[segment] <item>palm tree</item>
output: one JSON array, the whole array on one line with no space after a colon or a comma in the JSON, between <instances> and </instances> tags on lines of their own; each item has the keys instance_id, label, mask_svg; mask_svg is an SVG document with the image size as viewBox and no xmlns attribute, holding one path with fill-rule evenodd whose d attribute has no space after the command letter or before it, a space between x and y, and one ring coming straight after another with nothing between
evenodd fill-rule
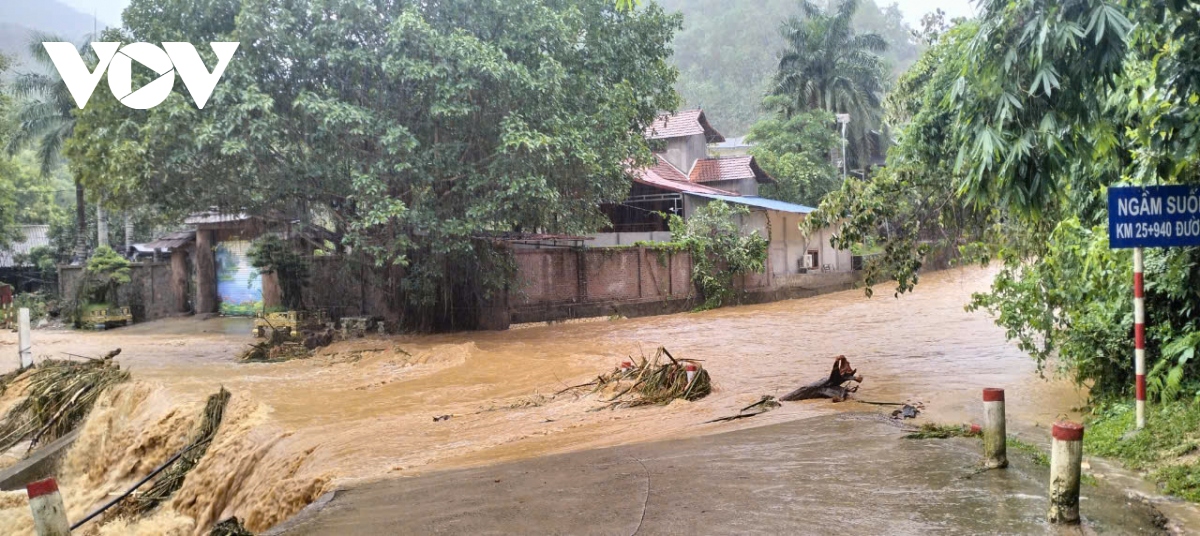
<instances>
[{"instance_id":1,"label":"palm tree","mask_svg":"<svg viewBox=\"0 0 1200 536\"><path fill-rule=\"evenodd\" d=\"M11 156L25 147L34 147L43 175L49 175L52 170L61 163L61 151L64 143L73 133L75 122L73 111L75 104L66 86L41 42L66 41L60 37L39 33L33 35L27 47L35 62L41 66L41 72L24 73L18 76L12 86L14 95L21 100L16 115L18 128L9 141L7 150ZM76 240L72 262L81 262L86 255L87 239L85 190L77 177L75 183L76 211ZM79 49L80 56L88 59L90 51L82 44Z\"/></svg>"},{"instance_id":2,"label":"palm tree","mask_svg":"<svg viewBox=\"0 0 1200 536\"><path fill-rule=\"evenodd\" d=\"M850 162L861 167L869 161L870 150L875 145L870 134L881 122L886 64L879 54L887 50L888 44L878 33L856 33L852 26L852 19L860 4L859 0L843 0L833 13L822 10L809 1L801 2L803 16L789 18L781 28L787 44L780 58L772 95L779 97L768 101L787 117L803 111L822 110L836 114L850 114L851 120L847 135L850 148Z\"/></svg>"}]
</instances>

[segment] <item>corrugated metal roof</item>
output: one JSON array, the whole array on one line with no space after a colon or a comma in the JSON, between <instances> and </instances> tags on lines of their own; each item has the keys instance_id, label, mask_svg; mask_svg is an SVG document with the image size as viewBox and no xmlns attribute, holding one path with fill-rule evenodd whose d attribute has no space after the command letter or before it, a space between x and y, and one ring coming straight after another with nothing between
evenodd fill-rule
<instances>
[{"instance_id":1,"label":"corrugated metal roof","mask_svg":"<svg viewBox=\"0 0 1200 536\"><path fill-rule=\"evenodd\" d=\"M703 111L699 109L681 111L675 114L664 114L657 118L645 132L645 137L652 140L686 137L701 134L705 135L707 143L724 142L725 138L708 123Z\"/></svg>"},{"instance_id":2,"label":"corrugated metal roof","mask_svg":"<svg viewBox=\"0 0 1200 536\"><path fill-rule=\"evenodd\" d=\"M799 214L808 214L814 212L816 209L812 207L759 197L749 196L738 196L716 195L697 193L689 193L690 195L737 204L770 210Z\"/></svg>"},{"instance_id":3,"label":"corrugated metal roof","mask_svg":"<svg viewBox=\"0 0 1200 536\"><path fill-rule=\"evenodd\" d=\"M746 136L742 136L740 137L730 138L723 142L715 144L713 148L719 150L736 149L749 148L755 145L746 142Z\"/></svg>"},{"instance_id":4,"label":"corrugated metal roof","mask_svg":"<svg viewBox=\"0 0 1200 536\"><path fill-rule=\"evenodd\" d=\"M143 252L152 252L156 250L160 250L168 252L172 251L189 243L195 239L195 231L188 230L171 233L158 238L150 242L133 245L137 250Z\"/></svg>"},{"instance_id":5,"label":"corrugated metal roof","mask_svg":"<svg viewBox=\"0 0 1200 536\"><path fill-rule=\"evenodd\" d=\"M218 211L207 211L190 215L185 219L184 223L189 225L221 223L238 222L247 220L252 217L244 213L222 213Z\"/></svg>"},{"instance_id":6,"label":"corrugated metal roof","mask_svg":"<svg viewBox=\"0 0 1200 536\"><path fill-rule=\"evenodd\" d=\"M50 225L23 225L19 227L23 238L13 242L7 249L0 250L0 267L11 267L16 266L14 256L20 254L28 254L33 248L50 245L49 231Z\"/></svg>"}]
</instances>

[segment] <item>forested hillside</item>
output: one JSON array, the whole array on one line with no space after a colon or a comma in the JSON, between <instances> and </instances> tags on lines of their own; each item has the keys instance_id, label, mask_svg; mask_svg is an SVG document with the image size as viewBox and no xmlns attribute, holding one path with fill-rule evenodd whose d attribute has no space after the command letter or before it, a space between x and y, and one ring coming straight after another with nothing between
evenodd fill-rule
<instances>
[{"instance_id":1,"label":"forested hillside","mask_svg":"<svg viewBox=\"0 0 1200 536\"><path fill-rule=\"evenodd\" d=\"M681 72L677 87L684 100L683 107L702 107L717 129L727 136L745 135L752 124L763 115L760 103L777 68L777 57L785 44L779 28L787 18L801 14L800 2L796 0L768 0L731 2L727 0L659 0L668 11L680 11L684 16L684 25L674 42L674 62ZM862 32L877 32L889 42L889 50L882 55L890 64L893 77L907 69L921 52L903 18L903 13L897 5L882 7L874 0L863 0L855 18L855 30ZM816 0L816 4L824 7L826 0Z\"/></svg>"}]
</instances>

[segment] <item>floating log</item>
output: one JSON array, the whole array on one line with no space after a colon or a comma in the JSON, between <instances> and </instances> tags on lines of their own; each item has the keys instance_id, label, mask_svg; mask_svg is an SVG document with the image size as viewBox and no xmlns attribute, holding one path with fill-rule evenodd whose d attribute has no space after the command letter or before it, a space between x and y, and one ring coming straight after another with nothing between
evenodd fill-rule
<instances>
[{"instance_id":1,"label":"floating log","mask_svg":"<svg viewBox=\"0 0 1200 536\"><path fill-rule=\"evenodd\" d=\"M846 357L843 355L836 358L828 378L811 383L795 390L780 398L781 401L796 401L823 398L828 398L836 402L840 402L848 398L850 394L858 391L858 385L846 386L848 382L862 383L863 378L851 366Z\"/></svg>"}]
</instances>

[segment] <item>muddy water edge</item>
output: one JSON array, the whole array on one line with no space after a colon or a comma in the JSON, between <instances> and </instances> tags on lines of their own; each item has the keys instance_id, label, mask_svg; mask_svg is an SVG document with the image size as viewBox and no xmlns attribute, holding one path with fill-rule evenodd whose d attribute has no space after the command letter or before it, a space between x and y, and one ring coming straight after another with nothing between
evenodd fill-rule
<instances>
[{"instance_id":1,"label":"muddy water edge","mask_svg":"<svg viewBox=\"0 0 1200 536\"><path fill-rule=\"evenodd\" d=\"M215 521L236 515L258 532L282 521L326 491L390 477L411 476L602 447L704 435L835 414L881 412L883 408L858 403L798 402L750 420L704 425L768 395L779 395L828 373L833 355L846 354L865 377L857 398L868 401L921 401L926 409L919 422L969 422L981 418L980 389L994 386L1007 388L1009 431L1037 443L1057 416L1075 416L1086 396L1067 381L1038 379L1033 361L1007 342L988 317L962 310L971 293L987 289L992 272L967 268L925 275L915 293L895 299L887 288L879 288L872 300L855 290L799 300L691 314L528 327L502 332L376 338L337 343L307 360L273 364L237 364L233 356L249 341L249 322L238 319L176 319L102 333L35 331L35 354L62 358L62 352L95 356L120 346L120 365L133 371L135 382L109 392L90 417L80 441L71 450L62 480L72 519L76 519L174 453L195 423L204 399L222 386L234 393L230 411L211 449L169 504L150 520L91 528L106 534L203 534ZM596 397L556 393L611 369L628 356L647 354L664 345L676 356L702 360L717 389L703 400L660 407L599 411ZM0 525L28 533L27 509L22 498L0 494ZM8 355L16 337L0 334L0 353Z\"/></svg>"}]
</instances>

